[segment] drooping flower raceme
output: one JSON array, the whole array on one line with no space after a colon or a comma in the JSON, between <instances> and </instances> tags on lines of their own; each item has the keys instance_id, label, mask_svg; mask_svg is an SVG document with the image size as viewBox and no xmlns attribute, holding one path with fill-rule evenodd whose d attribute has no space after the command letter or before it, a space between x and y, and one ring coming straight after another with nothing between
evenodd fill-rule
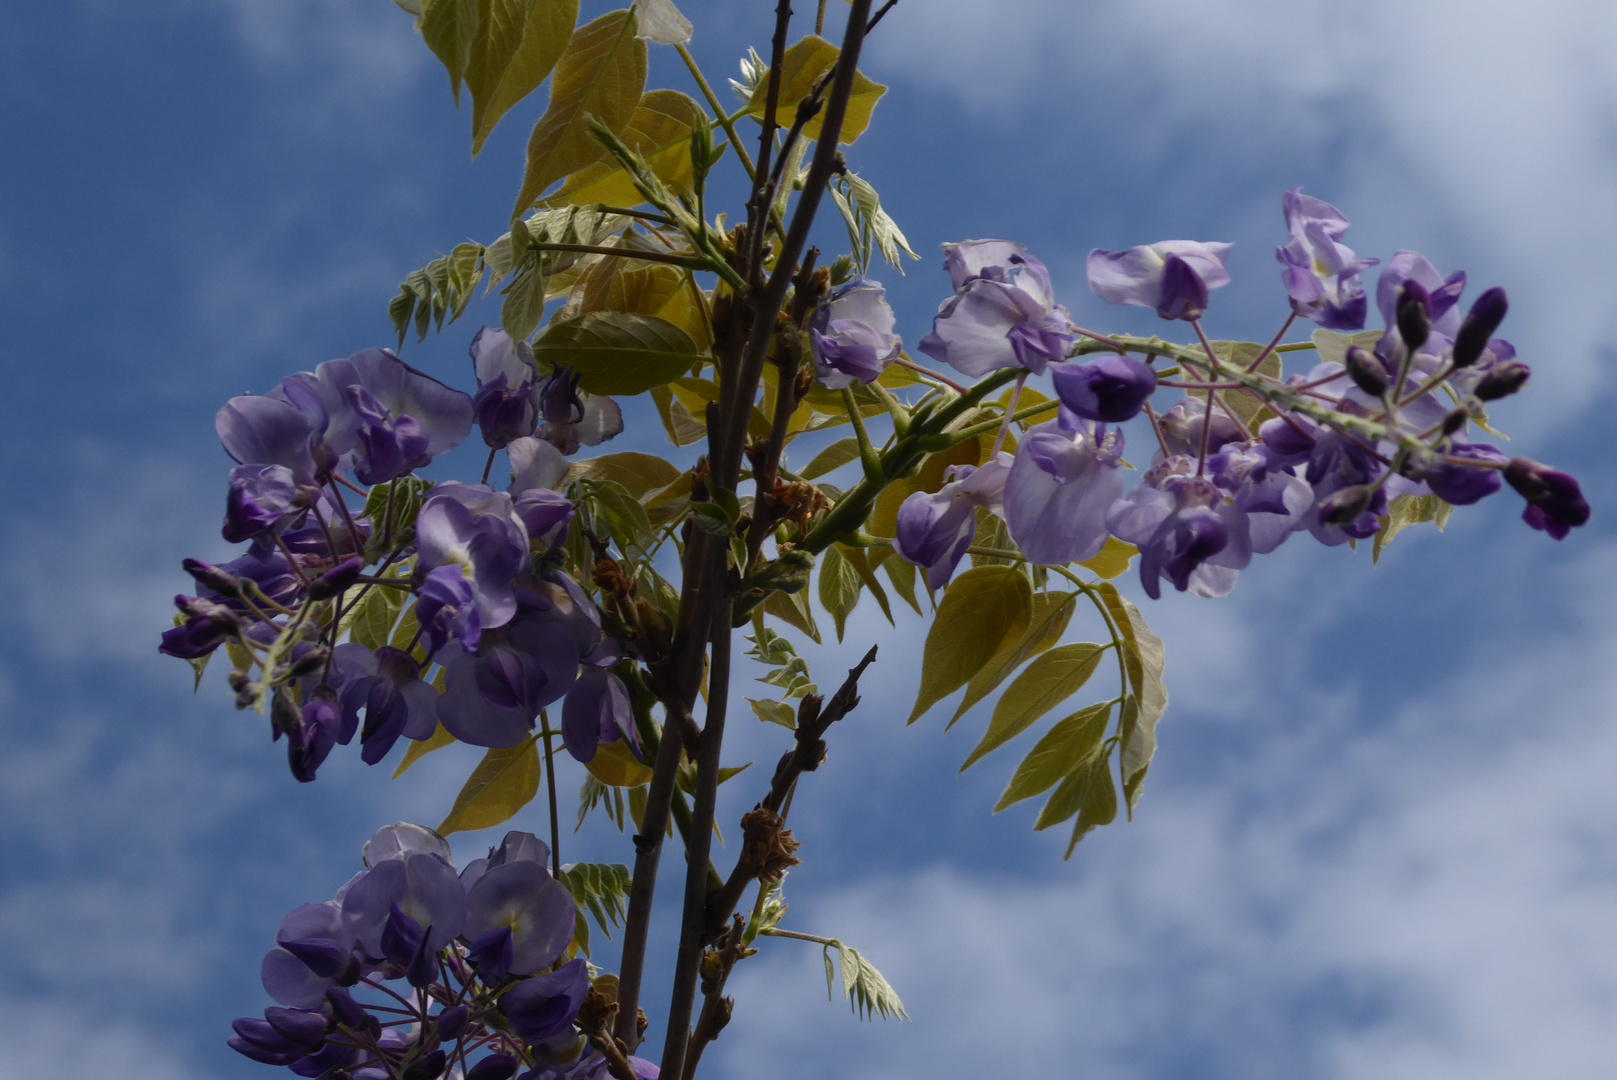
<instances>
[{"instance_id":1,"label":"drooping flower raceme","mask_svg":"<svg viewBox=\"0 0 1617 1080\"><path fill-rule=\"evenodd\" d=\"M945 245L946 263L956 293L942 304L931 331L919 344L920 351L973 378L997 369L1020 367L1041 375L1050 363L1066 358L1073 336L1068 310L1055 302L1048 271L1042 262L1027 253L1022 244L1003 241L967 241Z\"/></svg>"},{"instance_id":2,"label":"drooping flower raceme","mask_svg":"<svg viewBox=\"0 0 1617 1080\"><path fill-rule=\"evenodd\" d=\"M1224 263L1232 244L1171 240L1115 252L1093 249L1087 260L1088 283L1095 294L1108 303L1152 307L1165 319L1196 320L1205 312L1211 291L1231 281Z\"/></svg>"}]
</instances>

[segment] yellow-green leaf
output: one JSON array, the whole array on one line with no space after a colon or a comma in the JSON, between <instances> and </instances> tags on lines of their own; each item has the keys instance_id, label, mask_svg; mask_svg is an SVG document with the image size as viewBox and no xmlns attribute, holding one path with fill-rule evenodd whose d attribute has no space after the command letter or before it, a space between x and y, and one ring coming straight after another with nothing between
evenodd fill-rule
<instances>
[{"instance_id":1,"label":"yellow-green leaf","mask_svg":"<svg viewBox=\"0 0 1617 1080\"><path fill-rule=\"evenodd\" d=\"M896 537L896 522L898 509L909 495L916 492L935 492L942 488L945 470L953 465L980 465L985 458L992 444L992 434L986 434L978 439L968 439L947 450L933 454L925 459L916 475L896 480L884 488L874 504L867 528L874 535L885 537Z\"/></svg>"},{"instance_id":2,"label":"yellow-green leaf","mask_svg":"<svg viewBox=\"0 0 1617 1080\"><path fill-rule=\"evenodd\" d=\"M934 704L962 686L1004 648L1010 647L1027 627L1032 611L1032 588L1026 576L1015 567L976 567L956 577L947 589L927 635L919 691L908 722L913 723Z\"/></svg>"},{"instance_id":3,"label":"yellow-green leaf","mask_svg":"<svg viewBox=\"0 0 1617 1080\"><path fill-rule=\"evenodd\" d=\"M617 483L638 500L644 501L648 495L665 489L683 474L680 469L658 456L628 451L603 456L574 463L573 476Z\"/></svg>"},{"instance_id":4,"label":"yellow-green leaf","mask_svg":"<svg viewBox=\"0 0 1617 1080\"><path fill-rule=\"evenodd\" d=\"M1044 735L1018 766L994 809L995 814L1018 802L1042 793L1073 772L1086 765L1099 750L1110 719L1111 703L1102 703L1090 706L1059 721Z\"/></svg>"},{"instance_id":5,"label":"yellow-green leaf","mask_svg":"<svg viewBox=\"0 0 1617 1080\"><path fill-rule=\"evenodd\" d=\"M1084 685L1096 669L1104 653L1103 646L1089 643L1075 643L1057 647L1036 658L1007 689L997 704L987 731L960 768L962 772L977 761L1019 734L1047 712L1064 701Z\"/></svg>"},{"instance_id":6,"label":"yellow-green leaf","mask_svg":"<svg viewBox=\"0 0 1617 1080\"><path fill-rule=\"evenodd\" d=\"M505 113L543 83L568 45L578 16L578 0L482 0L487 5L480 32L472 48L464 79L472 97L473 152L474 157Z\"/></svg>"},{"instance_id":7,"label":"yellow-green leaf","mask_svg":"<svg viewBox=\"0 0 1617 1080\"><path fill-rule=\"evenodd\" d=\"M684 44L690 40L692 28L690 21L678 10L671 0L637 0L636 9L639 16L640 28L637 36L662 44Z\"/></svg>"},{"instance_id":8,"label":"yellow-green leaf","mask_svg":"<svg viewBox=\"0 0 1617 1080\"><path fill-rule=\"evenodd\" d=\"M419 26L425 43L444 65L449 77L455 101L458 107L460 88L465 76L479 28L480 10L485 0L428 0L421 14Z\"/></svg>"},{"instance_id":9,"label":"yellow-green leaf","mask_svg":"<svg viewBox=\"0 0 1617 1080\"><path fill-rule=\"evenodd\" d=\"M799 474L804 480L811 480L831 472L859 458L859 450L857 438L849 437L833 443L817 454Z\"/></svg>"},{"instance_id":10,"label":"yellow-green leaf","mask_svg":"<svg viewBox=\"0 0 1617 1080\"><path fill-rule=\"evenodd\" d=\"M1275 415L1261 399L1252 394L1236 390L1223 392L1222 398L1230 409L1249 430L1255 433L1257 425ZM1211 344L1217 356L1226 363L1245 369L1262 353L1265 346L1250 342L1214 341ZM1282 354L1270 352L1256 370L1260 373L1275 379L1282 377Z\"/></svg>"},{"instance_id":11,"label":"yellow-green leaf","mask_svg":"<svg viewBox=\"0 0 1617 1080\"><path fill-rule=\"evenodd\" d=\"M876 564L872 562L871 549L845 548L842 553L845 560L852 568L875 599L890 624L895 626L889 601L884 590L875 574Z\"/></svg>"},{"instance_id":12,"label":"yellow-green leaf","mask_svg":"<svg viewBox=\"0 0 1617 1080\"><path fill-rule=\"evenodd\" d=\"M541 772L536 736L531 736L514 748L490 748L460 792L450 813L436 829L441 835L490 828L507 821L531 801L537 793Z\"/></svg>"},{"instance_id":13,"label":"yellow-green leaf","mask_svg":"<svg viewBox=\"0 0 1617 1080\"><path fill-rule=\"evenodd\" d=\"M1366 331L1350 335L1323 329L1316 329L1312 335L1319 363L1332 363L1345 366L1345 360L1347 349L1355 345L1372 350L1382 335L1381 331Z\"/></svg>"},{"instance_id":14,"label":"yellow-green leaf","mask_svg":"<svg viewBox=\"0 0 1617 1080\"><path fill-rule=\"evenodd\" d=\"M970 679L964 696L948 726L952 727L969 709L993 691L1021 664L1055 646L1069 623L1075 607L1077 594L1072 592L1035 593L1028 626L1014 646L999 653L980 671Z\"/></svg>"},{"instance_id":15,"label":"yellow-green leaf","mask_svg":"<svg viewBox=\"0 0 1617 1080\"><path fill-rule=\"evenodd\" d=\"M1109 536L1102 551L1092 558L1077 564L1104 579L1110 580L1120 576L1127 571L1133 558L1139 553L1135 546Z\"/></svg>"},{"instance_id":16,"label":"yellow-green leaf","mask_svg":"<svg viewBox=\"0 0 1617 1080\"><path fill-rule=\"evenodd\" d=\"M1093 755L1066 776L1043 807L1034 827L1038 831L1067 820L1077 813L1079 820L1067 852L1068 857L1081 836L1098 825L1107 824L1114 820L1117 807L1116 790L1110 767L1110 748L1104 752Z\"/></svg>"},{"instance_id":17,"label":"yellow-green leaf","mask_svg":"<svg viewBox=\"0 0 1617 1080\"><path fill-rule=\"evenodd\" d=\"M582 388L594 394L634 396L675 380L688 371L698 354L690 337L676 326L656 317L614 312L594 312L550 326L533 344L534 356L546 367L572 366Z\"/></svg>"},{"instance_id":18,"label":"yellow-green leaf","mask_svg":"<svg viewBox=\"0 0 1617 1080\"><path fill-rule=\"evenodd\" d=\"M1382 520L1382 527L1374 536L1372 555L1373 564L1378 563L1382 549L1407 527L1418 524L1438 522L1441 508L1447 506L1436 495L1422 496L1406 495L1393 500L1388 508L1388 513ZM1439 527L1448 520L1445 513Z\"/></svg>"},{"instance_id":19,"label":"yellow-green leaf","mask_svg":"<svg viewBox=\"0 0 1617 1080\"><path fill-rule=\"evenodd\" d=\"M512 216L525 212L554 182L601 158L603 151L590 132L585 117L591 116L616 134L628 125L642 96L647 70L646 45L635 37L636 21L632 9L608 13L575 31L553 72L550 106L533 131L528 145L526 174Z\"/></svg>"},{"instance_id":20,"label":"yellow-green leaf","mask_svg":"<svg viewBox=\"0 0 1617 1080\"><path fill-rule=\"evenodd\" d=\"M1120 767L1130 815L1156 746L1155 728L1169 701L1163 680L1164 654L1161 640L1149 629L1137 607L1125 600L1109 582L1097 587L1107 608L1125 641L1125 665L1133 692L1125 703L1119 725L1121 740Z\"/></svg>"},{"instance_id":21,"label":"yellow-green leaf","mask_svg":"<svg viewBox=\"0 0 1617 1080\"><path fill-rule=\"evenodd\" d=\"M796 710L786 703L767 699L762 700L747 698L748 703L760 721L777 724L791 730L796 730Z\"/></svg>"},{"instance_id":22,"label":"yellow-green leaf","mask_svg":"<svg viewBox=\"0 0 1617 1080\"><path fill-rule=\"evenodd\" d=\"M660 89L647 92L640 99L625 129L618 133L623 143L640 157L655 176L673 186L689 185L693 172L690 150L690 133L709 124L705 111L689 96L673 90ZM601 157L575 170L557 192L545 200L546 205L591 205L634 206L646 201L628 172L613 158Z\"/></svg>"},{"instance_id":23,"label":"yellow-green leaf","mask_svg":"<svg viewBox=\"0 0 1617 1080\"><path fill-rule=\"evenodd\" d=\"M457 740L440 724L428 739L420 741L410 741L405 754L393 775L393 779L398 779L417 761L431 752L449 746Z\"/></svg>"},{"instance_id":24,"label":"yellow-green leaf","mask_svg":"<svg viewBox=\"0 0 1617 1080\"><path fill-rule=\"evenodd\" d=\"M600 782L609 786L633 788L648 783L653 771L637 759L624 741L620 739L609 744L598 746L595 755L586 765L586 769Z\"/></svg>"},{"instance_id":25,"label":"yellow-green leaf","mask_svg":"<svg viewBox=\"0 0 1617 1080\"><path fill-rule=\"evenodd\" d=\"M791 593L772 591L764 600L762 608L765 613L776 617L802 632L817 644L821 644L821 637L807 601L806 589Z\"/></svg>"},{"instance_id":26,"label":"yellow-green leaf","mask_svg":"<svg viewBox=\"0 0 1617 1080\"><path fill-rule=\"evenodd\" d=\"M818 575L818 593L821 604L834 620L838 641L842 640L847 618L857 604L863 583L860 577L844 556L840 545L833 545L825 551L820 560Z\"/></svg>"},{"instance_id":27,"label":"yellow-green leaf","mask_svg":"<svg viewBox=\"0 0 1617 1080\"><path fill-rule=\"evenodd\" d=\"M919 615L923 613L916 596L916 571L914 566L896 555L886 559L884 565L889 579L895 592Z\"/></svg>"},{"instance_id":28,"label":"yellow-green leaf","mask_svg":"<svg viewBox=\"0 0 1617 1080\"><path fill-rule=\"evenodd\" d=\"M799 102L810 94L816 82L837 59L840 49L825 39L810 35L786 50L781 67L781 81L775 116L775 123L784 130L791 127ZM872 111L887 88L856 72L839 138L841 143L852 143L868 127ZM747 114L761 119L766 108L769 76L766 72L760 78L748 103ZM804 137L810 140L818 139L823 121L823 109L803 127Z\"/></svg>"}]
</instances>

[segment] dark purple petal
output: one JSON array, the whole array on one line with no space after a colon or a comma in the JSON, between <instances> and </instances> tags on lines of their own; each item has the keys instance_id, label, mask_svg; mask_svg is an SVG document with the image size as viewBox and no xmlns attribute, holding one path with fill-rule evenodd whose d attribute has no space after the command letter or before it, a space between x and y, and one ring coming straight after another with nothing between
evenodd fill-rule
<instances>
[{"instance_id":1,"label":"dark purple petal","mask_svg":"<svg viewBox=\"0 0 1617 1080\"><path fill-rule=\"evenodd\" d=\"M1590 506L1582 495L1580 485L1572 476L1527 459L1518 457L1510 461L1504 472L1504 478L1529 503L1522 517L1533 528L1548 533L1553 539L1564 539L1571 528L1586 524L1590 516Z\"/></svg>"},{"instance_id":2,"label":"dark purple petal","mask_svg":"<svg viewBox=\"0 0 1617 1080\"><path fill-rule=\"evenodd\" d=\"M530 1042L540 1042L569 1030L589 988L589 979L584 960L580 958L569 962L556 971L522 981L502 995L499 1002L500 1008L510 1022L512 1029Z\"/></svg>"},{"instance_id":3,"label":"dark purple petal","mask_svg":"<svg viewBox=\"0 0 1617 1080\"><path fill-rule=\"evenodd\" d=\"M1112 424L1125 422L1139 413L1156 388L1158 381L1153 370L1135 358L1127 356L1104 356L1084 363L1058 364L1049 368L1054 388L1062 403L1079 416L1094 421Z\"/></svg>"}]
</instances>

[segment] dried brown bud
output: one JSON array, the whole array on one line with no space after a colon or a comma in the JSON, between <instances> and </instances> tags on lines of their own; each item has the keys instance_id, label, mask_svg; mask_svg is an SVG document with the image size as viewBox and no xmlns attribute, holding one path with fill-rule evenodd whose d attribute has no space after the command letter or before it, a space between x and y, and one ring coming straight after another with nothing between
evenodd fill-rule
<instances>
[{"instance_id":1,"label":"dried brown bud","mask_svg":"<svg viewBox=\"0 0 1617 1080\"><path fill-rule=\"evenodd\" d=\"M765 807L760 806L742 817L741 823L743 832L743 857L749 865L755 867L758 880L767 886L778 883L787 871L801 862L793 855L799 847L790 830L783 829L781 816Z\"/></svg>"}]
</instances>

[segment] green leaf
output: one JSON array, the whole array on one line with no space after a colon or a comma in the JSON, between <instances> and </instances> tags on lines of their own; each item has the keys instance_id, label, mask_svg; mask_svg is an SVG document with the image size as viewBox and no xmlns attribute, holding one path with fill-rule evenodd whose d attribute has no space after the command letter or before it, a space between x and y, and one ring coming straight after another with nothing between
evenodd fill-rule
<instances>
[{"instance_id":1,"label":"green leaf","mask_svg":"<svg viewBox=\"0 0 1617 1080\"><path fill-rule=\"evenodd\" d=\"M705 112L691 97L673 90L661 89L645 92L619 137L629 149L640 157L651 172L669 185L688 186L694 174L689 148L692 131L706 127L709 121ZM575 170L556 193L545 200L546 205L593 205L634 206L647 201L628 171L614 158L604 156Z\"/></svg>"},{"instance_id":2,"label":"green leaf","mask_svg":"<svg viewBox=\"0 0 1617 1080\"><path fill-rule=\"evenodd\" d=\"M997 704L988 728L980 742L961 767L962 772L983 757L1019 734L1047 712L1068 698L1085 684L1096 669L1105 651L1102 646L1089 643L1076 643L1057 647L1036 658L1007 689Z\"/></svg>"},{"instance_id":3,"label":"green leaf","mask_svg":"<svg viewBox=\"0 0 1617 1080\"><path fill-rule=\"evenodd\" d=\"M1163 681L1164 653L1161 640L1150 631L1137 607L1127 600L1108 582L1098 587L1098 591L1125 641L1125 665L1134 694L1125 702L1119 726L1121 740L1120 767L1130 817L1156 745L1155 728L1169 701Z\"/></svg>"},{"instance_id":4,"label":"green leaf","mask_svg":"<svg viewBox=\"0 0 1617 1080\"><path fill-rule=\"evenodd\" d=\"M1373 564L1378 563L1383 548L1405 529L1412 525L1439 522L1439 515L1445 504L1436 495L1422 496L1406 495L1393 500L1388 507L1388 514L1382 518L1382 526L1374 537L1372 555ZM1446 523L1447 514L1443 514L1439 529Z\"/></svg>"},{"instance_id":5,"label":"green leaf","mask_svg":"<svg viewBox=\"0 0 1617 1080\"><path fill-rule=\"evenodd\" d=\"M1075 847L1094 828L1112 823L1116 818L1118 803L1117 791L1110 767L1110 752L1098 755L1089 765L1087 781L1081 796L1079 813L1063 859L1069 859Z\"/></svg>"},{"instance_id":6,"label":"green leaf","mask_svg":"<svg viewBox=\"0 0 1617 1080\"><path fill-rule=\"evenodd\" d=\"M911 724L937 702L964 685L1000 651L1012 645L1029 624L1032 611L1032 592L1027 577L1015 567L976 567L956 577L948 587L926 639L920 685L916 701L908 720Z\"/></svg>"},{"instance_id":7,"label":"green leaf","mask_svg":"<svg viewBox=\"0 0 1617 1080\"><path fill-rule=\"evenodd\" d=\"M831 472L859 458L859 448L857 439L849 436L831 444L817 454L799 474L804 480L811 480Z\"/></svg>"},{"instance_id":8,"label":"green leaf","mask_svg":"<svg viewBox=\"0 0 1617 1080\"><path fill-rule=\"evenodd\" d=\"M632 9L605 14L576 31L554 69L549 108L533 130L528 147L526 174L512 215L524 213L555 181L601 158L603 151L588 129L586 117L592 116L616 135L628 125L641 98L646 77L647 56L645 43L635 38L636 22Z\"/></svg>"},{"instance_id":9,"label":"green leaf","mask_svg":"<svg viewBox=\"0 0 1617 1080\"><path fill-rule=\"evenodd\" d=\"M455 101L458 107L460 88L465 76L479 28L480 8L485 0L427 0L420 18L419 29L427 46L443 63L447 71Z\"/></svg>"},{"instance_id":10,"label":"green leaf","mask_svg":"<svg viewBox=\"0 0 1617 1080\"><path fill-rule=\"evenodd\" d=\"M577 904L588 908L602 931L610 939L612 929L620 925L626 916L628 897L633 882L628 867L622 864L595 864L579 863L563 868L561 878Z\"/></svg>"},{"instance_id":11,"label":"green leaf","mask_svg":"<svg viewBox=\"0 0 1617 1080\"><path fill-rule=\"evenodd\" d=\"M689 370L698 355L695 345L686 333L663 319L626 313L596 312L551 325L533 344L534 356L549 369L572 365L584 391L603 395L634 396L675 380Z\"/></svg>"},{"instance_id":12,"label":"green leaf","mask_svg":"<svg viewBox=\"0 0 1617 1080\"><path fill-rule=\"evenodd\" d=\"M638 36L661 44L677 45L690 42L692 28L691 23L670 0L637 0L636 7L640 25Z\"/></svg>"},{"instance_id":13,"label":"green leaf","mask_svg":"<svg viewBox=\"0 0 1617 1080\"><path fill-rule=\"evenodd\" d=\"M356 607L353 620L349 628L351 640L373 651L388 644L393 627L407 598L404 590L383 586L373 586Z\"/></svg>"},{"instance_id":14,"label":"green leaf","mask_svg":"<svg viewBox=\"0 0 1617 1080\"><path fill-rule=\"evenodd\" d=\"M652 541L653 531L646 511L638 499L620 484L607 480L594 480L589 482L589 496L594 501L599 517L604 519L605 530L623 549L631 545L645 551Z\"/></svg>"},{"instance_id":15,"label":"green leaf","mask_svg":"<svg viewBox=\"0 0 1617 1080\"><path fill-rule=\"evenodd\" d=\"M662 420L670 442L677 447L687 446L706 438L706 424L689 411L685 405L675 397L666 385L652 388L650 394Z\"/></svg>"},{"instance_id":16,"label":"green leaf","mask_svg":"<svg viewBox=\"0 0 1617 1080\"><path fill-rule=\"evenodd\" d=\"M856 605L863 587L863 580L844 556L840 545L833 544L822 554L818 578L818 593L821 604L835 622L838 642L842 640L847 618Z\"/></svg>"},{"instance_id":17,"label":"green leaf","mask_svg":"<svg viewBox=\"0 0 1617 1080\"><path fill-rule=\"evenodd\" d=\"M868 269L873 249L889 264L904 274L900 251L913 259L921 258L910 247L902 231L881 206L879 195L871 185L855 173L847 172L833 179L829 190L849 232L850 242L862 271Z\"/></svg>"},{"instance_id":18,"label":"green leaf","mask_svg":"<svg viewBox=\"0 0 1617 1080\"><path fill-rule=\"evenodd\" d=\"M1112 792L1113 812L1115 816L1115 791L1110 768L1110 747L1104 753L1094 754L1080 762L1067 774L1041 810L1034 827L1038 832L1067 820L1090 804L1102 805L1095 789L1102 786Z\"/></svg>"},{"instance_id":19,"label":"green leaf","mask_svg":"<svg viewBox=\"0 0 1617 1080\"><path fill-rule=\"evenodd\" d=\"M807 635L816 644L821 644L821 637L807 601L806 590L799 590L792 593L773 591L768 594L761 606L764 613L778 618Z\"/></svg>"},{"instance_id":20,"label":"green leaf","mask_svg":"<svg viewBox=\"0 0 1617 1080\"><path fill-rule=\"evenodd\" d=\"M1345 366L1346 351L1354 345L1367 349L1373 349L1382 335L1381 331L1366 331L1350 335L1323 329L1316 329L1312 335L1319 362Z\"/></svg>"},{"instance_id":21,"label":"green leaf","mask_svg":"<svg viewBox=\"0 0 1617 1080\"><path fill-rule=\"evenodd\" d=\"M821 75L836 61L840 50L828 41L811 35L790 46L783 56L780 87L774 121L781 129L789 129L793 122L799 102L808 96ZM842 143L853 143L868 126L873 108L887 88L856 72L839 138ZM761 119L766 108L769 80L767 74L761 74L747 103L746 114ZM811 141L819 138L824 114L823 109L803 127L803 137Z\"/></svg>"},{"instance_id":22,"label":"green leaf","mask_svg":"<svg viewBox=\"0 0 1617 1080\"><path fill-rule=\"evenodd\" d=\"M783 702L747 698L748 703L760 721L777 724L790 730L796 730L796 711L790 706Z\"/></svg>"},{"instance_id":23,"label":"green leaf","mask_svg":"<svg viewBox=\"0 0 1617 1080\"><path fill-rule=\"evenodd\" d=\"M683 475L680 469L658 456L631 451L626 451L577 462L573 466L574 475L598 481L610 481L620 485L642 503L648 495L662 491Z\"/></svg>"},{"instance_id":24,"label":"green leaf","mask_svg":"<svg viewBox=\"0 0 1617 1080\"><path fill-rule=\"evenodd\" d=\"M471 831L494 827L510 819L537 795L541 772L536 736L531 735L516 747L489 749L458 795L452 809L436 831L446 836L459 831Z\"/></svg>"},{"instance_id":25,"label":"green leaf","mask_svg":"<svg viewBox=\"0 0 1617 1080\"><path fill-rule=\"evenodd\" d=\"M533 334L542 319L546 298L545 293L546 285L542 259L538 251L530 251L520 264L516 274L502 291L505 298L501 308L501 326L513 339L524 340Z\"/></svg>"},{"instance_id":26,"label":"green leaf","mask_svg":"<svg viewBox=\"0 0 1617 1080\"><path fill-rule=\"evenodd\" d=\"M405 754L393 775L392 779L398 779L417 761L428 754L453 744L456 740L440 723L428 739L419 741L410 740Z\"/></svg>"},{"instance_id":27,"label":"green leaf","mask_svg":"<svg viewBox=\"0 0 1617 1080\"><path fill-rule=\"evenodd\" d=\"M1019 765L994 808L996 814L1018 802L1042 793L1089 761L1099 750L1110 719L1111 702L1090 706L1059 721L1044 735Z\"/></svg>"},{"instance_id":28,"label":"green leaf","mask_svg":"<svg viewBox=\"0 0 1617 1080\"><path fill-rule=\"evenodd\" d=\"M1075 608L1077 594L1073 592L1035 593L1029 623L1022 635L1012 647L995 655L988 665L971 678L963 699L947 726L952 727L967 711L993 691L1021 664L1055 646L1066 629Z\"/></svg>"},{"instance_id":29,"label":"green leaf","mask_svg":"<svg viewBox=\"0 0 1617 1080\"><path fill-rule=\"evenodd\" d=\"M1138 549L1131 545L1108 535L1105 545L1100 553L1077 565L1094 573L1102 579L1115 579L1127 571L1133 558L1138 554Z\"/></svg>"},{"instance_id":30,"label":"green leaf","mask_svg":"<svg viewBox=\"0 0 1617 1080\"><path fill-rule=\"evenodd\" d=\"M578 15L578 0L483 0L487 7L481 30L471 52L464 79L472 97L473 156L480 151L485 141L505 113L543 83L569 44Z\"/></svg>"},{"instance_id":31,"label":"green leaf","mask_svg":"<svg viewBox=\"0 0 1617 1080\"><path fill-rule=\"evenodd\" d=\"M875 574L875 566L871 560L871 553L869 549L846 547L842 552L844 559L860 578L865 588L870 591L890 625L895 625L889 601L884 590Z\"/></svg>"},{"instance_id":32,"label":"green leaf","mask_svg":"<svg viewBox=\"0 0 1617 1080\"><path fill-rule=\"evenodd\" d=\"M919 615L923 614L916 593L916 570L914 566L895 554L883 562L886 572L895 592Z\"/></svg>"},{"instance_id":33,"label":"green leaf","mask_svg":"<svg viewBox=\"0 0 1617 1080\"><path fill-rule=\"evenodd\" d=\"M901 1001L891 986L876 968L856 950L832 939L822 947L828 986L828 999L833 1000L838 981L834 975L831 955L832 949L836 949L841 974L840 983L845 1000L861 1019L869 1020L878 1015L885 1019L909 1019Z\"/></svg>"}]
</instances>

